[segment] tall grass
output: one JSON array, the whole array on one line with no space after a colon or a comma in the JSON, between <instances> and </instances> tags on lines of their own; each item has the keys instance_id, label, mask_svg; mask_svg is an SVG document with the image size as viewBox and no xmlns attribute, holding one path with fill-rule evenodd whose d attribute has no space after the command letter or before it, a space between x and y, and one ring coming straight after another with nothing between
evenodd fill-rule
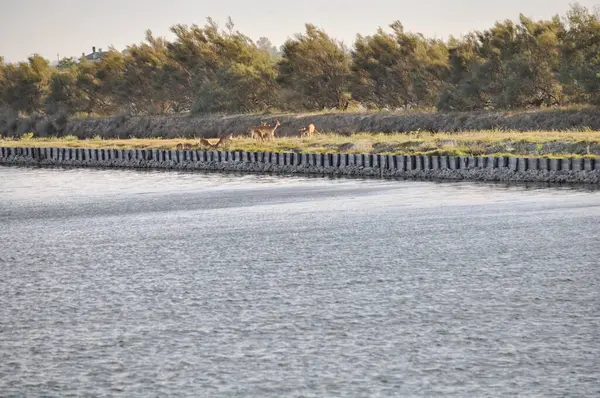
<instances>
[{"instance_id":1,"label":"tall grass","mask_svg":"<svg viewBox=\"0 0 600 398\"><path fill-rule=\"evenodd\" d=\"M565 131L600 131L600 110L593 107L569 107L564 108L500 111L448 112L428 112L421 110L398 112L386 111L378 112L356 111L352 112L326 111L307 113L255 113L231 115L216 114L208 115L182 115L146 116L117 115L110 117L82 117L78 116L64 117L30 117L18 118L14 115L0 115L0 136L19 136L31 130L36 136L71 135L83 138L101 137L105 139L135 137L139 138L216 137L225 133L244 133L262 121L280 120L281 126L277 132L282 136L294 135L298 129L312 122L319 131L344 134L374 131L388 134L418 132L445 132L449 134L461 134L466 131L524 132Z\"/></svg>"},{"instance_id":2,"label":"tall grass","mask_svg":"<svg viewBox=\"0 0 600 398\"><path fill-rule=\"evenodd\" d=\"M490 155L507 154L512 155L553 156L575 155L580 156L600 156L600 131L583 130L558 132L554 131L527 132L487 130L457 133L437 133L418 131L401 134L388 134L364 132L350 135L336 134L319 134L310 138L288 137L280 137L271 142L258 142L246 136L240 136L233 139L228 147L219 149L254 151L332 153L366 153L401 154ZM194 149L210 149L200 147L198 139L182 138L163 139L157 138L103 139L98 135L88 139L78 139L74 136L61 137L36 137L29 134L18 139L6 138L1 145L11 146L66 147L82 148L147 149L175 149L178 144L191 144ZM217 139L212 139L213 145Z\"/></svg>"}]
</instances>

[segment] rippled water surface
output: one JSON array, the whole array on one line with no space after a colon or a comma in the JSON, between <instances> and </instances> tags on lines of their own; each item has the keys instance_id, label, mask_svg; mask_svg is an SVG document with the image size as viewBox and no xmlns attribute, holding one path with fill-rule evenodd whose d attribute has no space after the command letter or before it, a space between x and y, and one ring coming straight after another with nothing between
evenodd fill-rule
<instances>
[{"instance_id":1,"label":"rippled water surface","mask_svg":"<svg viewBox=\"0 0 600 398\"><path fill-rule=\"evenodd\" d=\"M0 167L0 396L367 397L600 396L600 191L573 188L507 186L492 184L362 180L139 171Z\"/></svg>"}]
</instances>

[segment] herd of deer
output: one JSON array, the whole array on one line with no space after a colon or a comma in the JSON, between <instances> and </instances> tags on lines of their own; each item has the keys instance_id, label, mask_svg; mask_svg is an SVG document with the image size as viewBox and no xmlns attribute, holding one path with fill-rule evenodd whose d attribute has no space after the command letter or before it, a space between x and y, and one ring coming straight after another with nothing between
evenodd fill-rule
<instances>
[{"instance_id":1,"label":"herd of deer","mask_svg":"<svg viewBox=\"0 0 600 398\"><path fill-rule=\"evenodd\" d=\"M255 126L250 129L250 136L260 142L269 141L273 141L275 138L275 131L281 124L279 120L276 120L275 125L271 126L265 122L262 122L260 126ZM221 137L216 144L211 144L206 138L201 138L199 142L199 146L213 148L219 148L229 143L234 135L230 133ZM298 130L299 138L311 137L318 132L312 123ZM187 143L182 145L181 143L177 145L177 149L180 150L186 149L187 150L192 149L192 144Z\"/></svg>"}]
</instances>

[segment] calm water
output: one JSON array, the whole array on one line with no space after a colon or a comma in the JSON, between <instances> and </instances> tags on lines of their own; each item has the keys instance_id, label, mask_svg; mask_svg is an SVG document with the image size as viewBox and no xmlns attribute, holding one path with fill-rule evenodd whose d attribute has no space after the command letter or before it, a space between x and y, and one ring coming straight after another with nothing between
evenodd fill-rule
<instances>
[{"instance_id":1,"label":"calm water","mask_svg":"<svg viewBox=\"0 0 600 398\"><path fill-rule=\"evenodd\" d=\"M0 396L11 396L362 397L499 396L588 397L600 395L600 192L581 189L508 187L490 184L360 180L112 170L73 170L0 167Z\"/></svg>"}]
</instances>

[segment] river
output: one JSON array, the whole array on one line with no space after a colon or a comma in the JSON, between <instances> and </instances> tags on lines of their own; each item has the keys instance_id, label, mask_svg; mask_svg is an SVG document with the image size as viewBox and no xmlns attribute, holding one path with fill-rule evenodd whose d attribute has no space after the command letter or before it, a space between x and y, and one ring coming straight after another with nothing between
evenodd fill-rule
<instances>
[{"instance_id":1,"label":"river","mask_svg":"<svg viewBox=\"0 0 600 398\"><path fill-rule=\"evenodd\" d=\"M0 167L0 396L355 397L599 396L600 388L600 191L578 187L509 185L463 182L449 183L151 171Z\"/></svg>"}]
</instances>

